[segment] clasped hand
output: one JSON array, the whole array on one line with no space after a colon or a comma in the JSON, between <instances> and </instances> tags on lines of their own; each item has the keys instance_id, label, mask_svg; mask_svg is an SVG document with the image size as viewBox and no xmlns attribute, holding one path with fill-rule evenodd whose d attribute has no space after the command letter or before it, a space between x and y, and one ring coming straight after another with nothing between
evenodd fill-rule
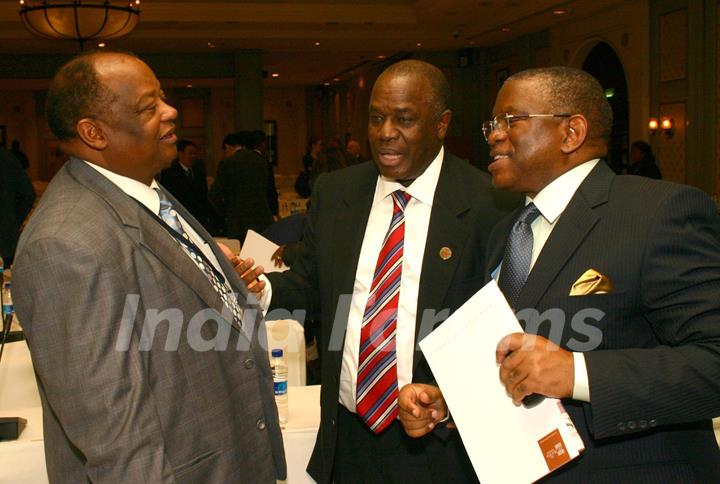
<instances>
[{"instance_id":1,"label":"clasped hand","mask_svg":"<svg viewBox=\"0 0 720 484\"><path fill-rule=\"evenodd\" d=\"M514 333L504 337L498 344L496 348L496 361L500 366L500 379L516 405L520 405L525 397L532 394L539 394L554 398L561 398L572 397L574 381L574 363L572 353L559 347L554 343L543 337L524 333Z\"/></svg>"}]
</instances>

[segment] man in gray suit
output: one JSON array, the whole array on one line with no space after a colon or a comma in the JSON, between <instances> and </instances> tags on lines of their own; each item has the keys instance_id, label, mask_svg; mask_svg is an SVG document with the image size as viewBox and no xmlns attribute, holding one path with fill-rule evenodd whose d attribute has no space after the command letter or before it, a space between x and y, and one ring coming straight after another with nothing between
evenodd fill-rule
<instances>
[{"instance_id":1,"label":"man in gray suit","mask_svg":"<svg viewBox=\"0 0 720 484\"><path fill-rule=\"evenodd\" d=\"M47 100L48 124L71 159L53 179L20 241L14 275L16 306L30 347L43 405L47 469L51 482L272 482L286 477L284 454L273 394L262 320L243 282L201 225L153 179L153 175L167 167L176 155L174 121L178 112L166 103L158 81L148 66L132 55L106 52L80 55L61 68L52 83Z\"/></svg>"}]
</instances>

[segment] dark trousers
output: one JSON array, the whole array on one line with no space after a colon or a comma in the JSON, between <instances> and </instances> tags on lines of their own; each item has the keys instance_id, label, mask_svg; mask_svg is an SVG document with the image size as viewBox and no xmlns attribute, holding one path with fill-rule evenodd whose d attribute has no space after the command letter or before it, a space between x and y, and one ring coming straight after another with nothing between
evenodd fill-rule
<instances>
[{"instance_id":1,"label":"dark trousers","mask_svg":"<svg viewBox=\"0 0 720 484\"><path fill-rule=\"evenodd\" d=\"M423 439L413 439L406 435L399 421L395 421L381 435L375 436L356 414L350 412L340 404L338 415L338 437L333 472L333 479L336 484L357 483L399 483L428 484L433 482Z\"/></svg>"}]
</instances>

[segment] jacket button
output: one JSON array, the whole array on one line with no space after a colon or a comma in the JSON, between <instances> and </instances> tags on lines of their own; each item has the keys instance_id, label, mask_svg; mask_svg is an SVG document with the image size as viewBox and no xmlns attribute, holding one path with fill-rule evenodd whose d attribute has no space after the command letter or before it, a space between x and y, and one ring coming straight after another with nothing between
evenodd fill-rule
<instances>
[{"instance_id":1,"label":"jacket button","mask_svg":"<svg viewBox=\"0 0 720 484\"><path fill-rule=\"evenodd\" d=\"M625 423L621 422L617 424L617 429L622 432L624 432L626 430Z\"/></svg>"},{"instance_id":2,"label":"jacket button","mask_svg":"<svg viewBox=\"0 0 720 484\"><path fill-rule=\"evenodd\" d=\"M246 369L251 369L253 368L255 364L253 359L247 359L244 361L244 365Z\"/></svg>"},{"instance_id":3,"label":"jacket button","mask_svg":"<svg viewBox=\"0 0 720 484\"><path fill-rule=\"evenodd\" d=\"M629 421L627 424L627 428L630 430L635 430L637 426L635 421Z\"/></svg>"},{"instance_id":4,"label":"jacket button","mask_svg":"<svg viewBox=\"0 0 720 484\"><path fill-rule=\"evenodd\" d=\"M262 431L265 430L266 426L264 419L260 418L262 419L258 419L256 424L257 428L257 429Z\"/></svg>"},{"instance_id":5,"label":"jacket button","mask_svg":"<svg viewBox=\"0 0 720 484\"><path fill-rule=\"evenodd\" d=\"M657 421L655 419L651 419L648 423L650 428L653 428L657 426Z\"/></svg>"},{"instance_id":6,"label":"jacket button","mask_svg":"<svg viewBox=\"0 0 720 484\"><path fill-rule=\"evenodd\" d=\"M335 418L332 418L331 421L331 425L334 426L336 425L336 421Z\"/></svg>"},{"instance_id":7,"label":"jacket button","mask_svg":"<svg viewBox=\"0 0 720 484\"><path fill-rule=\"evenodd\" d=\"M648 425L648 422L645 420L641 420L640 419L639 424L640 429L646 429Z\"/></svg>"}]
</instances>

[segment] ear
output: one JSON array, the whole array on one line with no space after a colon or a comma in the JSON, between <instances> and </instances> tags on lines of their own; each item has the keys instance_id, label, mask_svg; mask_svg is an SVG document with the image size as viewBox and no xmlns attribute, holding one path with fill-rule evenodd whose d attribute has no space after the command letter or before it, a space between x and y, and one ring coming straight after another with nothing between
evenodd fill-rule
<instances>
[{"instance_id":1,"label":"ear","mask_svg":"<svg viewBox=\"0 0 720 484\"><path fill-rule=\"evenodd\" d=\"M445 137L452 117L452 111L449 109L447 109L439 116L436 122L437 135L438 139L442 141Z\"/></svg>"},{"instance_id":2,"label":"ear","mask_svg":"<svg viewBox=\"0 0 720 484\"><path fill-rule=\"evenodd\" d=\"M564 124L565 131L563 141L561 145L561 151L566 154L569 154L579 149L585 142L587 138L588 128L588 121L582 114L576 114L568 118Z\"/></svg>"},{"instance_id":3,"label":"ear","mask_svg":"<svg viewBox=\"0 0 720 484\"><path fill-rule=\"evenodd\" d=\"M84 118L79 120L76 126L79 138L89 147L95 150L100 151L104 150L108 144L101 125L99 121L91 118Z\"/></svg>"}]
</instances>

